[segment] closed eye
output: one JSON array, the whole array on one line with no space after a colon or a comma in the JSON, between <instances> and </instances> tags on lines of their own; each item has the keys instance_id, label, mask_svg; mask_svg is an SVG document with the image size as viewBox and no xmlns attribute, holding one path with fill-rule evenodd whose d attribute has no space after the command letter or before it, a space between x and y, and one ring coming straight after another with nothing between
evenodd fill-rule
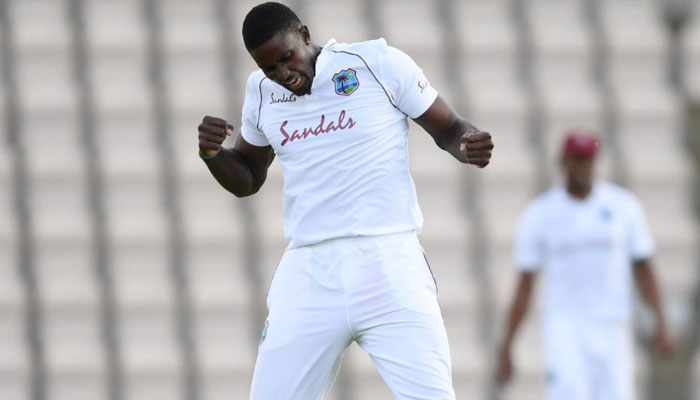
<instances>
[{"instance_id":1,"label":"closed eye","mask_svg":"<svg viewBox=\"0 0 700 400\"><path fill-rule=\"evenodd\" d=\"M285 62L292 58L293 54L293 51L289 51L283 55L278 62ZM271 66L266 66L260 67L263 72L265 73L269 73L274 71L276 67L276 65L269 65Z\"/></svg>"}]
</instances>

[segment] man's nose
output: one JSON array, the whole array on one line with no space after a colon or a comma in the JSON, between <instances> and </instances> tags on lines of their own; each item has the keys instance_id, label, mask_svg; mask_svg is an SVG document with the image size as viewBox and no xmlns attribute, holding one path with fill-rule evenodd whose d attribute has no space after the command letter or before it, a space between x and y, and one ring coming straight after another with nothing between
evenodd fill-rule
<instances>
[{"instance_id":1,"label":"man's nose","mask_svg":"<svg viewBox=\"0 0 700 400\"><path fill-rule=\"evenodd\" d=\"M285 65L281 64L277 66L277 68L276 73L278 82L279 81L286 81L290 76L290 71Z\"/></svg>"}]
</instances>

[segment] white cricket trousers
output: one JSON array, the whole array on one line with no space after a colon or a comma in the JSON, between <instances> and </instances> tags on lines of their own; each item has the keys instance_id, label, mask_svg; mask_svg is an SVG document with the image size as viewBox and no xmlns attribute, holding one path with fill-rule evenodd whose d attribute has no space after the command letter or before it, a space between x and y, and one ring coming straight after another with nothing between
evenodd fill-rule
<instances>
[{"instance_id":1,"label":"white cricket trousers","mask_svg":"<svg viewBox=\"0 0 700 400\"><path fill-rule=\"evenodd\" d=\"M321 400L336 377L344 350L354 341L369 354L378 371L397 399L455 400L451 376L451 363L447 337L436 294L436 285L415 232L388 235L334 239L319 244L286 250L274 275L267 298L268 315L255 367L250 396L250 400Z\"/></svg>"},{"instance_id":2,"label":"white cricket trousers","mask_svg":"<svg viewBox=\"0 0 700 400\"><path fill-rule=\"evenodd\" d=\"M547 390L549 400L634 400L633 369L633 348L634 342L630 325L628 321L618 322L588 320L579 316L546 316L544 333L548 383Z\"/></svg>"}]
</instances>

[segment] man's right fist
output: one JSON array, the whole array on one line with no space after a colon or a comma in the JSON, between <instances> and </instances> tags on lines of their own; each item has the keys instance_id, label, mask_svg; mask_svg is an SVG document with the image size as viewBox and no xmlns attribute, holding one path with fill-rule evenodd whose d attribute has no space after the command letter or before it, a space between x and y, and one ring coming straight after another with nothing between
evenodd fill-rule
<instances>
[{"instance_id":1,"label":"man's right fist","mask_svg":"<svg viewBox=\"0 0 700 400\"><path fill-rule=\"evenodd\" d=\"M221 145L227 136L231 136L233 129L233 125L229 124L226 120L217 117L205 116L198 128L199 134L199 150L201 154L208 156L213 156L217 154L221 148Z\"/></svg>"}]
</instances>

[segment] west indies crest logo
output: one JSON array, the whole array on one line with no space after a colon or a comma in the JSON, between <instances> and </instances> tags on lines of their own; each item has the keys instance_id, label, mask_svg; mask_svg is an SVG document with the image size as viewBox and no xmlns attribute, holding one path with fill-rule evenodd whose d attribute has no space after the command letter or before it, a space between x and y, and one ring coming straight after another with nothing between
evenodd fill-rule
<instances>
[{"instance_id":1,"label":"west indies crest logo","mask_svg":"<svg viewBox=\"0 0 700 400\"><path fill-rule=\"evenodd\" d=\"M334 74L332 79L335 84L335 90L336 94L341 95L347 96L352 94L359 86L359 82L356 71L352 69L346 69Z\"/></svg>"}]
</instances>

